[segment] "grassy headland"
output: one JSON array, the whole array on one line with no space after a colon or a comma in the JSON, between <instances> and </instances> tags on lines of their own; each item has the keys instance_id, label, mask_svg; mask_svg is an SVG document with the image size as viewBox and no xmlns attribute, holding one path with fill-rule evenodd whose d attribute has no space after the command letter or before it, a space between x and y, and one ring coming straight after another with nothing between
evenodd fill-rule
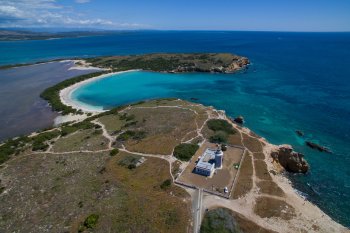
<instances>
[{"instance_id":1,"label":"grassy headland","mask_svg":"<svg viewBox=\"0 0 350 233\"><path fill-rule=\"evenodd\" d=\"M97 67L111 69L114 71L121 71L133 69L138 69L161 72L209 72L232 73L244 67L249 64L249 60L247 58L227 53L193 53L191 54L152 54L140 55L118 56L98 57L85 59L86 61Z\"/></svg>"}]
</instances>

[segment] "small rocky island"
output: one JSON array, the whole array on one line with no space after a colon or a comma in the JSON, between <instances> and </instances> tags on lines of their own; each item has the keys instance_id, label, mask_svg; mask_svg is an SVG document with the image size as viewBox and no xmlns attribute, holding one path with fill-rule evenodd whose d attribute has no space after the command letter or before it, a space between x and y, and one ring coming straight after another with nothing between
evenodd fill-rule
<instances>
[{"instance_id":1,"label":"small rocky island","mask_svg":"<svg viewBox=\"0 0 350 233\"><path fill-rule=\"evenodd\" d=\"M306 143L306 145L312 149L317 150L320 152L332 153L332 151L328 148L324 146L322 146L316 143L309 141L304 142Z\"/></svg>"}]
</instances>

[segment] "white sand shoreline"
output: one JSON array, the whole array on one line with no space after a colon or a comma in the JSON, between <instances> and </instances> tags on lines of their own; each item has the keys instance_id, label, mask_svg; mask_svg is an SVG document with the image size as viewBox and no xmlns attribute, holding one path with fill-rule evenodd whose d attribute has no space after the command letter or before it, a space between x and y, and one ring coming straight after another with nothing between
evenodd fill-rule
<instances>
[{"instance_id":1,"label":"white sand shoreline","mask_svg":"<svg viewBox=\"0 0 350 233\"><path fill-rule=\"evenodd\" d=\"M61 90L59 94L61 102L65 105L70 106L75 109L80 110L86 113L100 113L106 111L101 107L94 107L90 105L77 101L72 98L72 94L74 91L82 86L95 81L106 78L110 76L130 72L140 71L137 69L134 70L130 70L117 72L113 72L94 77L77 83L70 86Z\"/></svg>"}]
</instances>

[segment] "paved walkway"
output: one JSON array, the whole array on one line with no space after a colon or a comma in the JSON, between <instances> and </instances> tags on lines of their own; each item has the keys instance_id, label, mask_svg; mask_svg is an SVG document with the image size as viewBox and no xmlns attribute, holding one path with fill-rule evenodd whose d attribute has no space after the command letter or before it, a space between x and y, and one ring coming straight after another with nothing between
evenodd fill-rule
<instances>
[{"instance_id":1,"label":"paved walkway","mask_svg":"<svg viewBox=\"0 0 350 233\"><path fill-rule=\"evenodd\" d=\"M203 194L203 190L201 189L197 189L193 197L192 207L193 209L193 213L194 225L193 227L194 233L198 233L200 232L200 228L202 217L202 208Z\"/></svg>"}]
</instances>

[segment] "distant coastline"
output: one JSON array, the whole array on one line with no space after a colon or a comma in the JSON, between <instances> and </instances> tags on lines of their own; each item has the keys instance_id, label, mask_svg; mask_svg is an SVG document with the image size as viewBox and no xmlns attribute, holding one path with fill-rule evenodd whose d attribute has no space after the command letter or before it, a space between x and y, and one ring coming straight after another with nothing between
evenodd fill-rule
<instances>
[{"instance_id":1,"label":"distant coastline","mask_svg":"<svg viewBox=\"0 0 350 233\"><path fill-rule=\"evenodd\" d=\"M34 40L50 40L66 38L74 38L92 36L104 35L113 33L117 33L118 32L108 31L82 31L60 32L39 32L24 30L12 30L0 29L0 41L13 41Z\"/></svg>"}]
</instances>

